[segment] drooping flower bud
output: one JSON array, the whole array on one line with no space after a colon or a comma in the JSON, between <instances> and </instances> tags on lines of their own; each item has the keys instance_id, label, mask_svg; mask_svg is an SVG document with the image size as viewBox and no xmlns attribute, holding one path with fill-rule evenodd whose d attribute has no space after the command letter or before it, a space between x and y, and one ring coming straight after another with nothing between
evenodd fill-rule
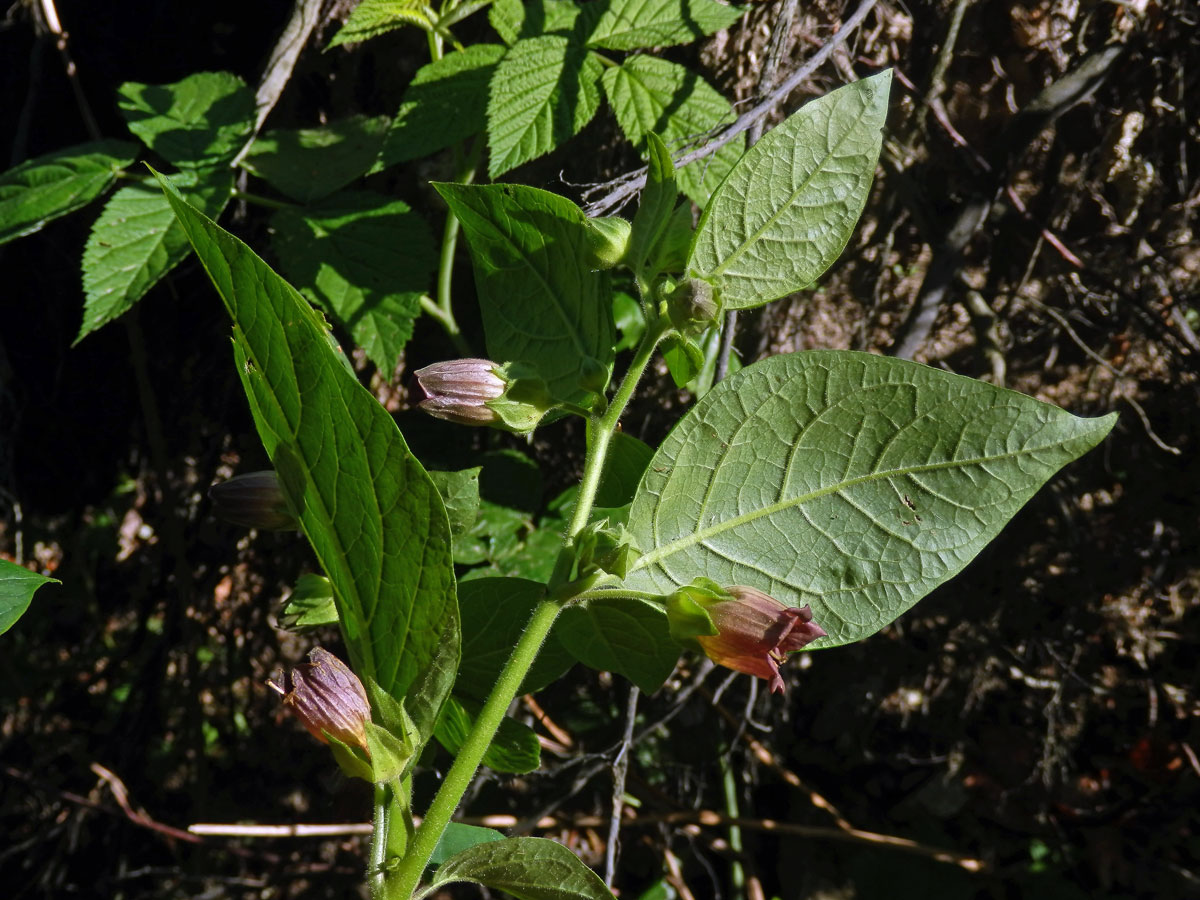
<instances>
[{"instance_id":1,"label":"drooping flower bud","mask_svg":"<svg viewBox=\"0 0 1200 900\"><path fill-rule=\"evenodd\" d=\"M487 406L487 401L500 398L504 393L506 382L498 373L498 366L490 360L467 358L436 363L418 370L414 374L412 390L414 402L424 411L436 417L460 424L476 426L491 425L497 421L496 413Z\"/></svg>"},{"instance_id":2,"label":"drooping flower bud","mask_svg":"<svg viewBox=\"0 0 1200 900\"><path fill-rule=\"evenodd\" d=\"M778 669L788 653L796 651L827 633L813 621L810 607L788 607L763 592L751 587L731 586L723 589L724 597L716 596L713 590L688 586L680 589L667 600L667 611L673 634L695 643L713 662L731 669L768 680L772 692L783 692L786 687ZM705 614L712 628L701 621Z\"/></svg>"},{"instance_id":3,"label":"drooping flower bud","mask_svg":"<svg viewBox=\"0 0 1200 900\"><path fill-rule=\"evenodd\" d=\"M587 223L588 244L592 254L591 264L600 269L609 269L621 262L627 251L631 233L631 223L623 218L614 216L589 219Z\"/></svg>"},{"instance_id":4,"label":"drooping flower bud","mask_svg":"<svg viewBox=\"0 0 1200 900\"><path fill-rule=\"evenodd\" d=\"M211 486L208 492L215 515L234 524L266 530L296 530L299 526L296 517L291 512L276 473L272 469L243 474Z\"/></svg>"},{"instance_id":5,"label":"drooping flower bud","mask_svg":"<svg viewBox=\"0 0 1200 900\"><path fill-rule=\"evenodd\" d=\"M307 730L325 744L329 735L350 746L367 749L365 724L371 717L370 705L363 685L350 669L335 656L322 648L316 647L309 653L309 662L300 665L284 675L282 684L270 682L270 686L278 692Z\"/></svg>"},{"instance_id":6,"label":"drooping flower bud","mask_svg":"<svg viewBox=\"0 0 1200 900\"><path fill-rule=\"evenodd\" d=\"M517 362L501 365L485 359L459 359L434 364L415 371L411 391L414 401L422 410L438 418L469 426L488 426L520 434L531 432L554 404L544 381L529 367Z\"/></svg>"}]
</instances>

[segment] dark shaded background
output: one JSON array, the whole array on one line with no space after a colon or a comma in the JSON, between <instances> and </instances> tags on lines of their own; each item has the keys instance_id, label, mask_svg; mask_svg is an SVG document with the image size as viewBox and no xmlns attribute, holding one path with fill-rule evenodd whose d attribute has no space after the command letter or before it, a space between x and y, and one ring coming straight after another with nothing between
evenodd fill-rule
<instances>
[{"instance_id":1,"label":"dark shaded background","mask_svg":"<svg viewBox=\"0 0 1200 900\"><path fill-rule=\"evenodd\" d=\"M640 703L639 727L676 712L665 728L632 748L629 791L642 802L622 836L621 895L633 897L674 868L673 890L699 898L735 896L734 861L770 898L1200 897L1195 651L1199 574L1196 489L1200 151L1200 21L1192 3L980 2L969 5L939 98L946 112L921 111L953 5L881 5L791 104L888 65L898 67L888 142L873 198L845 257L817 290L741 318L737 345L744 358L817 346L892 351L911 333L912 311L942 265L950 270L946 297L916 358L968 375L993 378L1083 415L1122 413L1111 439L1051 482L967 570L885 631L855 646L804 657L785 700L686 661L665 689ZM203 490L216 479L264 464L231 363L227 323L199 266L188 260L126 317L71 348L83 306L77 266L96 205L0 249L5 317L0 350L0 551L61 578L0 641L0 878L6 897L343 897L360 889L364 844L357 838L190 842L147 823L365 821L368 792L331 771L326 752L283 718L263 682L277 664L299 660L309 644L272 627L279 598L312 561L294 536L249 535L211 519ZM231 69L253 86L290 8L286 3L59 3L82 91L105 136L126 136L112 97L124 80L167 83L199 70ZM601 861L614 751L624 726L627 684L579 669L537 699L573 743L544 753L544 774L481 781L466 815L553 813L556 823L530 827ZM404 32L321 55L344 10L334 8L268 124L302 126L356 112L393 114L406 81L425 58L424 38ZM35 31L26 7L13 7L0 29L0 127L8 164L89 139L57 49ZM494 435L432 427L401 411L401 426L430 464L467 465L472 453L508 445L540 460L549 500L578 473L580 437L566 423L549 427L531 449ZM731 32L669 56L700 66L731 99L751 98L782 4L762 2ZM605 112L573 144L513 176L566 194L635 164ZM1089 98L1046 127L1024 133L1014 113L1112 39L1127 49ZM657 441L687 401L661 372L624 422L627 431ZM743 828L744 851L731 850L728 829L665 821L672 813L739 814L829 830L802 838ZM852 825L984 861L986 872L838 834L834 816L812 802L816 791ZM799 11L784 71L827 39L839 10L822 3ZM441 220L424 182L444 173L437 159L376 181ZM436 329L419 323L405 370L450 354ZM990 214L955 254L948 229L967 204L990 201ZM233 206L222 222L258 248L267 246L261 217ZM401 377L362 374L394 406ZM430 757L417 789L427 795L445 758ZM471 334L470 279L464 266L457 281ZM1119 135L1142 122L1123 155Z\"/></svg>"}]
</instances>

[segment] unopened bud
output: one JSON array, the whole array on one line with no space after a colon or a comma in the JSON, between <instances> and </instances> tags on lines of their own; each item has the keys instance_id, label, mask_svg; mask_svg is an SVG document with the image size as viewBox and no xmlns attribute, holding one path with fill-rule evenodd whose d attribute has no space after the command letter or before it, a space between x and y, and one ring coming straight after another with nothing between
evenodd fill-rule
<instances>
[{"instance_id":1,"label":"unopened bud","mask_svg":"<svg viewBox=\"0 0 1200 900\"><path fill-rule=\"evenodd\" d=\"M604 269L611 268L621 262L628 249L631 232L631 223L620 216L590 218L587 223L588 244L592 254L591 264L597 268Z\"/></svg>"},{"instance_id":2,"label":"unopened bud","mask_svg":"<svg viewBox=\"0 0 1200 900\"><path fill-rule=\"evenodd\" d=\"M422 410L436 417L460 424L475 426L491 425L499 421L496 413L486 405L488 401L500 398L504 393L507 382L498 373L498 366L490 360L467 358L436 363L415 371L412 389L413 399Z\"/></svg>"},{"instance_id":3,"label":"unopened bud","mask_svg":"<svg viewBox=\"0 0 1200 900\"><path fill-rule=\"evenodd\" d=\"M707 282L696 278L688 278L678 284L668 299L668 308L671 321L681 332L698 332L716 322L720 309L714 293L713 286Z\"/></svg>"},{"instance_id":4,"label":"unopened bud","mask_svg":"<svg viewBox=\"0 0 1200 900\"><path fill-rule=\"evenodd\" d=\"M276 473L272 469L243 474L211 486L208 493L213 505L213 514L231 523L247 527L268 530L293 530L299 527L296 517L292 514Z\"/></svg>"},{"instance_id":5,"label":"unopened bud","mask_svg":"<svg viewBox=\"0 0 1200 900\"><path fill-rule=\"evenodd\" d=\"M335 656L322 648L316 647L309 654L309 662L298 666L284 676L282 684L270 682L270 686L278 692L307 730L325 744L330 736L347 745L367 749L365 724L371 717L369 702L363 685L350 669Z\"/></svg>"}]
</instances>

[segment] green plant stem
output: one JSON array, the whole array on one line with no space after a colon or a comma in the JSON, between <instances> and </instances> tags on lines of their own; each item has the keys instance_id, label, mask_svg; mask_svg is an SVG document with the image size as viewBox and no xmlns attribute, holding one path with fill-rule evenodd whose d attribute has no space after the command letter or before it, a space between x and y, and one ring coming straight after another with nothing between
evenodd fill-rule
<instances>
[{"instance_id":1,"label":"green plant stem","mask_svg":"<svg viewBox=\"0 0 1200 900\"><path fill-rule=\"evenodd\" d=\"M236 190L232 192L232 197L254 205L276 210L288 210L297 208L297 204L276 200L246 191Z\"/></svg>"},{"instance_id":2,"label":"green plant stem","mask_svg":"<svg viewBox=\"0 0 1200 900\"><path fill-rule=\"evenodd\" d=\"M551 600L544 600L539 603L484 705L413 838L411 848L394 871L385 876L382 894L374 900L410 900L435 848L491 743L497 729L561 609L561 604Z\"/></svg>"},{"instance_id":3,"label":"green plant stem","mask_svg":"<svg viewBox=\"0 0 1200 900\"><path fill-rule=\"evenodd\" d=\"M438 272L436 313L432 313L442 325L458 352L467 358L473 355L470 347L463 336L453 313L452 296L453 267L460 228L459 219L448 209L444 226ZM474 181L478 159L478 147L466 153L467 159L455 178L457 184L470 184Z\"/></svg>"},{"instance_id":4,"label":"green plant stem","mask_svg":"<svg viewBox=\"0 0 1200 900\"><path fill-rule=\"evenodd\" d=\"M384 890L385 878L382 866L385 860L389 823L386 817L388 803L387 788L383 785L375 783L373 798L373 826L368 865L368 873L370 892L372 900L381 900L385 895Z\"/></svg>"}]
</instances>

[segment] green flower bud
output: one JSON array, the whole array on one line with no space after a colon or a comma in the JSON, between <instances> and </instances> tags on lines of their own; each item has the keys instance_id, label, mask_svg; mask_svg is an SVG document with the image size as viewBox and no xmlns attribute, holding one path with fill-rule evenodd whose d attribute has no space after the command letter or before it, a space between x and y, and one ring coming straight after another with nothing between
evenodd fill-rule
<instances>
[{"instance_id":1,"label":"green flower bud","mask_svg":"<svg viewBox=\"0 0 1200 900\"><path fill-rule=\"evenodd\" d=\"M208 492L216 516L237 525L265 530L295 530L299 528L299 523L291 511L277 476L273 469L243 474L211 486Z\"/></svg>"},{"instance_id":2,"label":"green flower bud","mask_svg":"<svg viewBox=\"0 0 1200 900\"><path fill-rule=\"evenodd\" d=\"M592 254L591 263L595 268L604 269L611 268L623 260L628 248L631 231L631 223L620 217L613 216L589 219L587 223L588 244Z\"/></svg>"},{"instance_id":3,"label":"green flower bud","mask_svg":"<svg viewBox=\"0 0 1200 900\"><path fill-rule=\"evenodd\" d=\"M671 322L681 333L698 333L716 321L721 310L712 285L700 279L689 278L680 282L670 294L667 300L668 312Z\"/></svg>"}]
</instances>

